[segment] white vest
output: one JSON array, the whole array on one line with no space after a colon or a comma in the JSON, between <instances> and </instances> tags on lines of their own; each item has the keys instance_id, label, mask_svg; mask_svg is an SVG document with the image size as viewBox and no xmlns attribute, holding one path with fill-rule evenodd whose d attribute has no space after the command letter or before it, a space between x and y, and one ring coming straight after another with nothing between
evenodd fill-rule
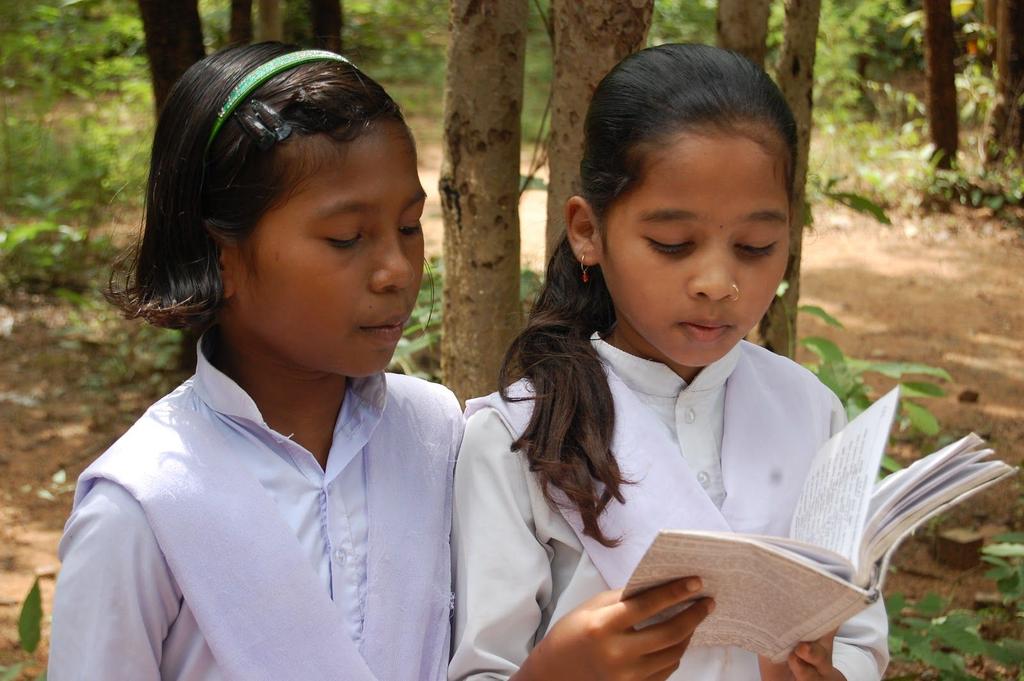
<instances>
[{"instance_id":1,"label":"white vest","mask_svg":"<svg viewBox=\"0 0 1024 681\"><path fill-rule=\"evenodd\" d=\"M611 589L621 589L660 529L729 531L785 536L810 463L819 446L830 438L832 406L837 399L815 376L798 364L743 340L739 362L726 383L723 438L721 456L726 497L721 509L713 504L685 462L662 423L606 365L606 371L614 405L616 426L611 447L623 477L633 482L620 488L626 503L611 501L598 520L605 536L621 539L616 547L606 547L583 533L582 521L573 507L559 504L559 509L582 543L584 549ZM510 402L504 401L497 393L467 402L467 417L480 409L492 407L501 415L515 440L523 433L532 415L532 387L522 380L509 388Z\"/></svg>"},{"instance_id":2,"label":"white vest","mask_svg":"<svg viewBox=\"0 0 1024 681\"><path fill-rule=\"evenodd\" d=\"M333 604L271 497L252 475L232 464L241 454L230 452L207 415L194 408L188 382L156 404L80 477L74 503L80 503L98 477L120 484L139 501L170 569L225 678L241 681L329 680L360 681L439 681L446 678L450 633L450 536L453 466L463 427L458 401L447 388L400 375L387 375L387 395L380 420L365 449L368 517L367 599L362 644L358 649L349 636L341 613ZM153 452L153 442L172 442L175 446Z\"/></svg>"}]
</instances>

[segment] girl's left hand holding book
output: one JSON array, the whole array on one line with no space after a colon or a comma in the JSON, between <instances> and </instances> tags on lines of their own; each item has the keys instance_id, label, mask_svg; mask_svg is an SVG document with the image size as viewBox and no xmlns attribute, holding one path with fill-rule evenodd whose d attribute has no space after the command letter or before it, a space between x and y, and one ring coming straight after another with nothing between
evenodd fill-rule
<instances>
[{"instance_id":1,"label":"girl's left hand holding book","mask_svg":"<svg viewBox=\"0 0 1024 681\"><path fill-rule=\"evenodd\" d=\"M837 632L833 631L814 641L800 643L793 651L785 662L773 663L763 656L758 656L762 681L846 681L846 677L832 666L833 641Z\"/></svg>"}]
</instances>

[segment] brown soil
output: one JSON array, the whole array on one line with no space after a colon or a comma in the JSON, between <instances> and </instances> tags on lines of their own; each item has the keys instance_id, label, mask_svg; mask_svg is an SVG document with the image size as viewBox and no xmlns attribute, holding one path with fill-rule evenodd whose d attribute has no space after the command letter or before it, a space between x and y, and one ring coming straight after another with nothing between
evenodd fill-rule
<instances>
[{"instance_id":1,"label":"brown soil","mask_svg":"<svg viewBox=\"0 0 1024 681\"><path fill-rule=\"evenodd\" d=\"M845 323L845 331L827 327L816 319L801 317L801 334L830 336L852 357L922 362L947 369L954 379L945 397L926 401L950 436L974 430L989 438L1003 459L1018 465L1024 458L1024 244L1021 232L979 213L898 217L890 228L843 209L825 207L816 212L817 226L804 242L803 302L822 306ZM54 297L17 295L0 300L0 665L28 660L38 672L46 659L46 641L32 657L18 651L16 622L20 604L36 575L41 575L44 611L51 611L57 543L72 500L73 480L164 388L136 382L113 390L90 387L90 377L97 369L94 347L62 343L63 334L72 306ZM944 567L930 556L934 526L903 546L886 590L916 596L932 590L954 599L959 606L972 607L976 593L996 590L978 568L960 571ZM1004 485L946 516L939 525L981 528L990 535L1002 528L1021 529L1024 524L1017 485ZM528 191L523 202L524 265L540 267L545 197L542 191ZM426 212L427 249L440 251L440 213L435 197ZM431 148L424 152L424 186L435 194L439 156ZM913 441L898 446L897 455L911 456L917 444ZM880 391L892 381L871 379L870 383ZM977 401L961 401L968 390L977 393Z\"/></svg>"}]
</instances>

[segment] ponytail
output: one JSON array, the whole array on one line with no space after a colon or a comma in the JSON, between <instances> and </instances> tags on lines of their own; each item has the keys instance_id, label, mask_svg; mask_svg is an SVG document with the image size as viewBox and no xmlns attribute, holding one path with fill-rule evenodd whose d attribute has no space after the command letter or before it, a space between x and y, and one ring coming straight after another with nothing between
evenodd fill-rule
<instances>
[{"instance_id":1,"label":"ponytail","mask_svg":"<svg viewBox=\"0 0 1024 681\"><path fill-rule=\"evenodd\" d=\"M567 238L563 237L548 264L544 286L532 310L526 325L507 351L499 377L500 394L507 402L531 398L534 402L532 417L523 434L511 445L526 456L531 471L536 475L547 502L558 506L553 490L558 489L581 517L585 534L608 546L617 545L618 539L604 536L597 520L612 499L623 502L621 487L625 483L610 447L614 430L614 407L606 375L590 339L593 332L605 332L616 322L612 301L599 267L591 268L588 282L584 283ZM521 378L529 379L535 395L530 398L510 398L507 388Z\"/></svg>"}]
</instances>

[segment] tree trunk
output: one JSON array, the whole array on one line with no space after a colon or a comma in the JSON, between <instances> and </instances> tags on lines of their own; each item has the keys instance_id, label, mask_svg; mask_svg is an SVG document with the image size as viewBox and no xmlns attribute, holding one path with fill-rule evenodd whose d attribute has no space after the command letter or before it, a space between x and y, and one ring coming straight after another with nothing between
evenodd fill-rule
<instances>
[{"instance_id":1,"label":"tree trunk","mask_svg":"<svg viewBox=\"0 0 1024 681\"><path fill-rule=\"evenodd\" d=\"M940 155L938 167L951 168L955 161L958 147L958 111L956 98L954 61L955 55L954 28L950 0L924 0L925 38L925 49L927 80L927 106L931 138L935 148L935 154Z\"/></svg>"},{"instance_id":2,"label":"tree trunk","mask_svg":"<svg viewBox=\"0 0 1024 681\"><path fill-rule=\"evenodd\" d=\"M229 42L232 44L248 44L252 42L253 38L252 11L252 0L231 0L231 9L229 35Z\"/></svg>"},{"instance_id":3,"label":"tree trunk","mask_svg":"<svg viewBox=\"0 0 1024 681\"><path fill-rule=\"evenodd\" d=\"M771 4L771 0L719 0L717 7L717 26L718 46L739 52L756 64L763 67L765 58L767 30Z\"/></svg>"},{"instance_id":4,"label":"tree trunk","mask_svg":"<svg viewBox=\"0 0 1024 681\"><path fill-rule=\"evenodd\" d=\"M280 0L258 0L258 29L257 34L260 41L281 41L283 38L283 14Z\"/></svg>"},{"instance_id":5,"label":"tree trunk","mask_svg":"<svg viewBox=\"0 0 1024 681\"><path fill-rule=\"evenodd\" d=\"M821 0L786 0L784 36L777 71L779 86L793 112L797 125L797 156L794 171L794 188L790 219L790 245L788 262L784 280L789 284L784 294L774 299L759 327L762 342L768 349L793 358L796 347L796 317L800 288L800 262L802 250L802 238L809 208L806 204L805 193L812 120L813 92L813 73L820 14Z\"/></svg>"},{"instance_id":6,"label":"tree trunk","mask_svg":"<svg viewBox=\"0 0 1024 681\"><path fill-rule=\"evenodd\" d=\"M441 368L446 384L463 400L495 390L502 354L520 327L522 317L519 295L520 243L518 209L520 154L520 129L528 7L527 0L484 2L477 0L452 0L449 17L449 36L444 115L444 157L439 185L444 221L444 302Z\"/></svg>"},{"instance_id":7,"label":"tree trunk","mask_svg":"<svg viewBox=\"0 0 1024 681\"><path fill-rule=\"evenodd\" d=\"M999 0L984 0L984 22L994 29L998 29L998 10Z\"/></svg>"},{"instance_id":8,"label":"tree trunk","mask_svg":"<svg viewBox=\"0 0 1024 681\"><path fill-rule=\"evenodd\" d=\"M343 17L342 0L310 0L310 10L314 39L318 47L338 53L342 52L342 37Z\"/></svg>"},{"instance_id":9,"label":"tree trunk","mask_svg":"<svg viewBox=\"0 0 1024 681\"><path fill-rule=\"evenodd\" d=\"M601 0L552 0L553 46L552 118L548 142L549 174L547 202L546 246L549 257L564 230L563 214L565 202L570 196L579 192L579 166L583 151L583 126L587 108L598 82L621 59L644 46L653 11L653 0L623 0L612 3Z\"/></svg>"},{"instance_id":10,"label":"tree trunk","mask_svg":"<svg viewBox=\"0 0 1024 681\"><path fill-rule=\"evenodd\" d=\"M160 110L173 84L191 65L205 56L202 33L197 0L138 0L153 85L155 109Z\"/></svg>"},{"instance_id":11,"label":"tree trunk","mask_svg":"<svg viewBox=\"0 0 1024 681\"><path fill-rule=\"evenodd\" d=\"M997 91L996 102L991 114L985 160L990 163L1002 158L1007 149L1015 150L1018 155L1024 153L1024 0L999 0L996 65L997 77Z\"/></svg>"}]
</instances>

